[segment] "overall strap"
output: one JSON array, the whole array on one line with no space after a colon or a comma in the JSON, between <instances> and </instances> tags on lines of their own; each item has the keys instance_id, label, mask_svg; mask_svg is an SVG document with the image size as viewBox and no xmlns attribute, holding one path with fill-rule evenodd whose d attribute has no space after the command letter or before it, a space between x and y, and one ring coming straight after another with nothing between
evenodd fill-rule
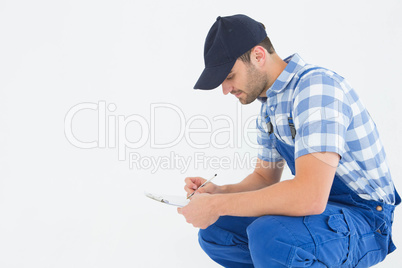
<instances>
[{"instance_id":1,"label":"overall strap","mask_svg":"<svg viewBox=\"0 0 402 268\"><path fill-rule=\"evenodd\" d=\"M265 120L267 127L268 134L270 135L274 132L273 130L273 126L270 120L269 115L266 115L265 118Z\"/></svg>"}]
</instances>

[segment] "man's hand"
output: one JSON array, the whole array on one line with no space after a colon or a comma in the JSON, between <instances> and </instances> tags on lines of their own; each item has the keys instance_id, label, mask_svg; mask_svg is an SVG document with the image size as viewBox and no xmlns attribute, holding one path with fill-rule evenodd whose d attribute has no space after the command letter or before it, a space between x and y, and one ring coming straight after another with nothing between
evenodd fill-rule
<instances>
[{"instance_id":1,"label":"man's hand","mask_svg":"<svg viewBox=\"0 0 402 268\"><path fill-rule=\"evenodd\" d=\"M188 196L192 193L204 183L207 180L201 177L187 177L185 180L185 184L184 189L187 193L187 197ZM203 187L197 190L196 194L203 193L216 193L220 192L218 190L219 186L216 185L211 182L209 182Z\"/></svg>"},{"instance_id":2,"label":"man's hand","mask_svg":"<svg viewBox=\"0 0 402 268\"><path fill-rule=\"evenodd\" d=\"M184 207L177 209L178 213L183 215L188 223L192 224L194 227L204 229L217 221L220 215L217 212L217 210L214 197L217 196L203 193L205 194L195 194L191 199L190 203Z\"/></svg>"}]
</instances>

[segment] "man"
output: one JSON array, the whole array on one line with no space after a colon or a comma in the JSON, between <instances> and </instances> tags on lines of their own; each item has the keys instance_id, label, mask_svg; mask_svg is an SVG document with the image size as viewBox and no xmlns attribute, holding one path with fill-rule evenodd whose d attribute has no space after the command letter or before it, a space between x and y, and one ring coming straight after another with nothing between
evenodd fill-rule
<instances>
[{"instance_id":1,"label":"man","mask_svg":"<svg viewBox=\"0 0 402 268\"><path fill-rule=\"evenodd\" d=\"M330 70L307 64L296 53L283 61L275 52L262 24L244 15L236 15L225 17L218 17L207 35L204 54L206 66L194 89L212 89L222 85L223 93L235 95L243 105L258 99L263 103L257 123L259 129L258 142L261 146L255 171L238 184L220 186L210 183L198 190L187 206L178 209L188 222L200 228L199 241L202 248L216 262L226 267L368 267L383 260L387 254L395 250L391 237L394 207L400 203L400 198L394 187L386 160L385 152L379 138L376 126L355 92L343 78ZM206 180L199 177L186 178L185 189L189 195ZM284 160L294 175L292 180L280 181Z\"/></svg>"}]
</instances>

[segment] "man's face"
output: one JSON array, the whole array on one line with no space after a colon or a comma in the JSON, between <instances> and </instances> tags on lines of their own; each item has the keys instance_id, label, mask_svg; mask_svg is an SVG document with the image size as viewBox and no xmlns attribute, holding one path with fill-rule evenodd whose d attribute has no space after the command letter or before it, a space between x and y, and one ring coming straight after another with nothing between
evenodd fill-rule
<instances>
[{"instance_id":1,"label":"man's face","mask_svg":"<svg viewBox=\"0 0 402 268\"><path fill-rule=\"evenodd\" d=\"M264 73L251 63L245 63L241 60L237 60L234 66L229 74L222 84L223 93L226 94L230 93L236 96L242 104L248 104L252 102L259 96L264 92L268 84L267 75Z\"/></svg>"}]
</instances>

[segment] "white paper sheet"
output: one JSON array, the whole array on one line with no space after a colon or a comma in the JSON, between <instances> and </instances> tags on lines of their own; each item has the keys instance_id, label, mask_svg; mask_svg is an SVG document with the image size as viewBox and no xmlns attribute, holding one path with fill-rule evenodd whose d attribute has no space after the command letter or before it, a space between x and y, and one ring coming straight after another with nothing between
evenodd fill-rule
<instances>
[{"instance_id":1,"label":"white paper sheet","mask_svg":"<svg viewBox=\"0 0 402 268\"><path fill-rule=\"evenodd\" d=\"M145 192L145 195L150 198L159 202L161 202L170 205L181 207L186 206L189 202L191 200L189 200L183 196L176 196L168 195L154 194L147 192Z\"/></svg>"}]
</instances>

